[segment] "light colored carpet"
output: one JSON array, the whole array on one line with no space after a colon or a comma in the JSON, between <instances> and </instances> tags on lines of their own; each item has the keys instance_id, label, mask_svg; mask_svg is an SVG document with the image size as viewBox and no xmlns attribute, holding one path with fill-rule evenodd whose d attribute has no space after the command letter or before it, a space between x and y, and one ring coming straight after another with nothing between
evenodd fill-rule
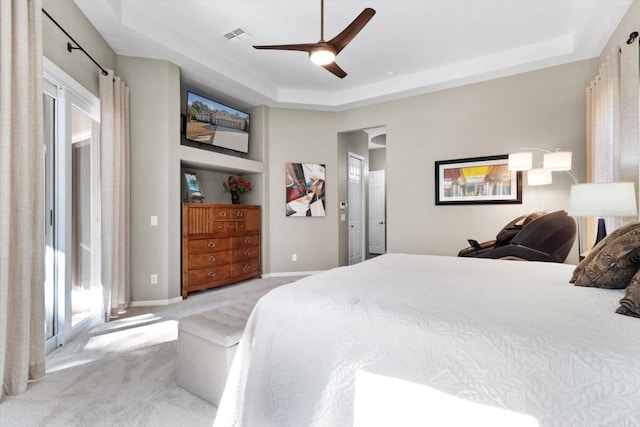
<instances>
[{"instance_id":1,"label":"light colored carpet","mask_svg":"<svg viewBox=\"0 0 640 427\"><path fill-rule=\"evenodd\" d=\"M79 336L66 345L55 350L47 356L47 377L30 384L27 392L17 396L7 396L0 405L0 427L43 426L211 426L215 418L216 408L176 385L176 345L178 320L182 317L264 294L276 287L296 280L300 277L276 277L265 279L256 279L193 294L186 300L166 306L131 308L122 318L97 326L87 333Z\"/></svg>"}]
</instances>

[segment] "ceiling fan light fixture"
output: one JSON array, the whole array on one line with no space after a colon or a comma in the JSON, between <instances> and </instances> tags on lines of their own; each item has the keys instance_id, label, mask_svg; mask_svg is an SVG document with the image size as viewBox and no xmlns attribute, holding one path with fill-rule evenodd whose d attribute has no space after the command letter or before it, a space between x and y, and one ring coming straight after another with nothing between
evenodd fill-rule
<instances>
[{"instance_id":1,"label":"ceiling fan light fixture","mask_svg":"<svg viewBox=\"0 0 640 427\"><path fill-rule=\"evenodd\" d=\"M327 44L327 45L318 47L310 51L309 55L311 62L317 65L326 65L331 63L335 60L336 54L335 50L331 46Z\"/></svg>"}]
</instances>

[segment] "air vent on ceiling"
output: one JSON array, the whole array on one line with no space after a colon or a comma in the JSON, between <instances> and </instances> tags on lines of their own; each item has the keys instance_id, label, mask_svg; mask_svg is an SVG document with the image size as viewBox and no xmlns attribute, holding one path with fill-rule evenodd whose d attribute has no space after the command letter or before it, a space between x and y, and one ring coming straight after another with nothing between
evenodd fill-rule
<instances>
[{"instance_id":1,"label":"air vent on ceiling","mask_svg":"<svg viewBox=\"0 0 640 427\"><path fill-rule=\"evenodd\" d=\"M225 33L223 35L226 39L232 42L239 42L240 40L244 40L249 38L250 36L245 30L240 27Z\"/></svg>"}]
</instances>

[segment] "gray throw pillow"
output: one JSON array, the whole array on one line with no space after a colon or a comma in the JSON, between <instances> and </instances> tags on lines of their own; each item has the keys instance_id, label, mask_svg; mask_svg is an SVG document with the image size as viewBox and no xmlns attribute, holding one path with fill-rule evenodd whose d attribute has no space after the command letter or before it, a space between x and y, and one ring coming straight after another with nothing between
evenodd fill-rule
<instances>
[{"instance_id":1,"label":"gray throw pillow","mask_svg":"<svg viewBox=\"0 0 640 427\"><path fill-rule=\"evenodd\" d=\"M632 278L637 272L640 265L640 228L637 228L618 237L606 244L583 270L579 274L575 282L576 286L596 287L600 288L621 289L626 288Z\"/></svg>"},{"instance_id":2,"label":"gray throw pillow","mask_svg":"<svg viewBox=\"0 0 640 427\"><path fill-rule=\"evenodd\" d=\"M633 277L626 289L624 298L620 300L620 307L616 311L616 313L640 318L640 272L637 272Z\"/></svg>"},{"instance_id":3,"label":"gray throw pillow","mask_svg":"<svg viewBox=\"0 0 640 427\"><path fill-rule=\"evenodd\" d=\"M612 242L619 237L629 232L640 228L640 222L633 222L621 226L608 235L589 251L589 254L581 261L578 264L575 268L569 283L575 283L578 277L585 267L590 264L599 253L605 248L608 243Z\"/></svg>"}]
</instances>

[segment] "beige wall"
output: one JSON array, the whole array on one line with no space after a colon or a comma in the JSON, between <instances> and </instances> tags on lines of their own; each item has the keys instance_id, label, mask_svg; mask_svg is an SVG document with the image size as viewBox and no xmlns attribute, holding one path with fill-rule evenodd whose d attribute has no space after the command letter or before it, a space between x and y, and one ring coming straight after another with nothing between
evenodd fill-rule
<instances>
[{"instance_id":1,"label":"beige wall","mask_svg":"<svg viewBox=\"0 0 640 427\"><path fill-rule=\"evenodd\" d=\"M180 165L180 96L179 69L175 64L162 60L120 56L118 60L118 73L130 87L131 143L131 295L133 301L165 300L178 297L181 289L180 257L180 206L181 188ZM150 285L150 274L158 274L158 284ZM158 216L158 226L150 226L151 215Z\"/></svg>"},{"instance_id":2,"label":"beige wall","mask_svg":"<svg viewBox=\"0 0 640 427\"><path fill-rule=\"evenodd\" d=\"M115 53L72 0L43 0L43 8L105 69L115 70L117 62L117 57ZM79 51L68 52L67 47L68 38L50 19L43 15L43 47L44 55L83 86L99 97L99 77L100 70L89 58Z\"/></svg>"},{"instance_id":3,"label":"beige wall","mask_svg":"<svg viewBox=\"0 0 640 427\"><path fill-rule=\"evenodd\" d=\"M271 235L269 263L265 272L318 270L345 264L347 239L339 218L338 202L346 198L346 163L341 159L354 135L347 132L386 125L387 231L389 251L446 255L454 255L467 244L466 239L489 240L510 220L524 213L541 210L567 209L571 180L567 173L554 173L554 185L543 187L528 187L524 178L523 205L434 206L434 161L501 154L517 151L520 147L563 148L574 152L574 167L582 180L585 173L585 108L584 89L597 69L597 60L588 60L438 92L336 113L334 122L331 113L271 109L269 151L273 154L269 166L271 196L267 199L272 217L269 226ZM315 219L285 218L283 213L284 193L280 193L282 170L286 161L321 161L310 154L322 147L337 154L337 160L327 162L328 179L338 176L338 183L329 182L326 219L319 228ZM297 264L290 261L291 253L302 251L299 236L314 233L322 227L322 249L311 260L304 255ZM577 262L577 247L568 259ZM338 189L338 201L332 195L335 184ZM337 134L339 145L334 146ZM337 230L337 239L331 230Z\"/></svg>"},{"instance_id":4,"label":"beige wall","mask_svg":"<svg viewBox=\"0 0 640 427\"><path fill-rule=\"evenodd\" d=\"M386 169L386 148L378 148L369 150L369 169L372 171L380 171Z\"/></svg>"},{"instance_id":5,"label":"beige wall","mask_svg":"<svg viewBox=\"0 0 640 427\"><path fill-rule=\"evenodd\" d=\"M347 264L348 231L339 219L338 203L346 200L346 153L361 129L386 125L387 233L387 251L446 255L455 256L471 237L481 241L493 239L503 226L517 216L534 211L567 209L571 179L565 172L554 172L554 184L542 187L529 187L523 177L523 204L508 205L435 206L434 161L510 153L522 147L560 148L572 151L574 167L581 181L585 175L585 88L597 69L598 59L593 59L409 98L336 113L325 113L270 108L269 133L268 195L264 200L272 217L267 225L271 237L266 248L269 258L264 269L266 273L319 270ZM284 163L288 161L323 162L323 155L328 155L327 219L288 218L284 216L284 193L281 188ZM321 228L321 240L313 244L314 256L309 260L308 247L299 236L316 235ZM567 262L577 262L577 245ZM291 253L298 253L298 263L291 262ZM537 153L534 160L542 161L542 153Z\"/></svg>"},{"instance_id":6,"label":"beige wall","mask_svg":"<svg viewBox=\"0 0 640 427\"><path fill-rule=\"evenodd\" d=\"M337 138L335 127L336 113L270 108L268 128L268 166L267 175L268 189L265 199L265 209L269 217L268 227L270 238L263 245L263 251L267 252L269 259L264 272L316 271L328 269L338 265L338 216L335 207L338 201L337 189L338 185L336 164ZM304 163L320 163L326 165L326 217L285 217L285 167L287 162ZM291 254L297 254L298 262L292 262Z\"/></svg>"},{"instance_id":7,"label":"beige wall","mask_svg":"<svg viewBox=\"0 0 640 427\"><path fill-rule=\"evenodd\" d=\"M424 95L347 111L338 115L337 132L383 125L388 129L386 155L388 250L392 252L405 252L448 255L455 255L466 243L466 239L489 240L511 219L530 211L566 209L571 181L567 173L554 173L554 184L546 187L527 187L525 178L523 205L434 206L434 161L501 154L517 151L521 147L563 148L574 152L574 165L579 177L584 177L585 151L584 147L585 111L584 88L592 77L598 60L588 60ZM577 249L569 260L577 261Z\"/></svg>"}]
</instances>

